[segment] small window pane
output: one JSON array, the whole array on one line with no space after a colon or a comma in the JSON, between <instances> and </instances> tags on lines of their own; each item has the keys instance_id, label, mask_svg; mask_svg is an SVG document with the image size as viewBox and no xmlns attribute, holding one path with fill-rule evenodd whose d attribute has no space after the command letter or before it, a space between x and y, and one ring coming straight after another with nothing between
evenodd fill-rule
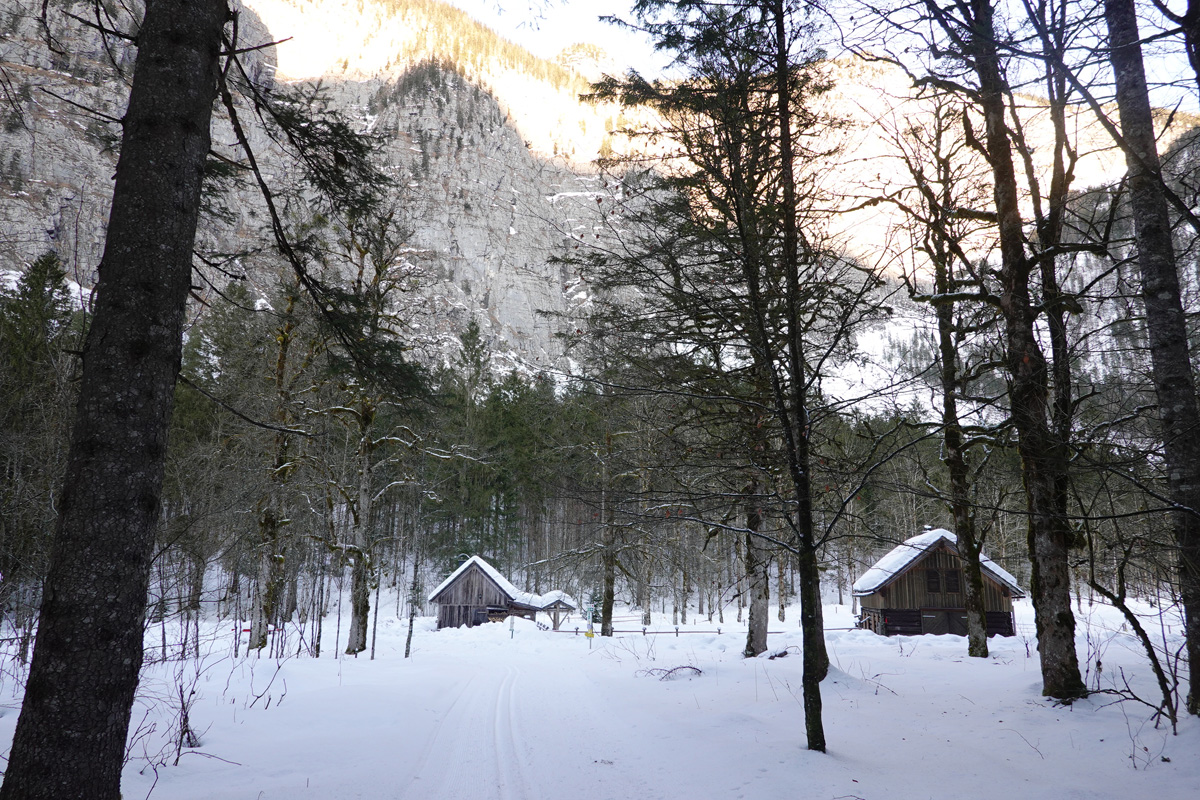
<instances>
[{"instance_id":1,"label":"small window pane","mask_svg":"<svg viewBox=\"0 0 1200 800\"><path fill-rule=\"evenodd\" d=\"M934 569L927 569L926 571L927 593L940 593L940 583L938 570Z\"/></svg>"},{"instance_id":2,"label":"small window pane","mask_svg":"<svg viewBox=\"0 0 1200 800\"><path fill-rule=\"evenodd\" d=\"M961 590L961 573L957 570L948 570L945 574L946 593L959 593Z\"/></svg>"}]
</instances>

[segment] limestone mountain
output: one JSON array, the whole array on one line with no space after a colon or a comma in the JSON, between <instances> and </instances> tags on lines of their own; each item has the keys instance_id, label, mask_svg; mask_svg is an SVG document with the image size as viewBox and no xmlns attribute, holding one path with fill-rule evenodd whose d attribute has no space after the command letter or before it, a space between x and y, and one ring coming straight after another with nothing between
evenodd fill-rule
<instances>
[{"instance_id":1,"label":"limestone mountain","mask_svg":"<svg viewBox=\"0 0 1200 800\"><path fill-rule=\"evenodd\" d=\"M453 349L455 335L473 314L481 320L501 363L552 366L559 355L551 317L567 313L580 294L576 277L551 262L593 233L597 209L612 188L590 166L617 124L616 108L579 103L589 81L570 68L535 57L444 4L422 0L345 1L253 0L240 9L238 31L242 47L280 42L250 54L254 81L320 86L320 95L363 130L380 138L382 167L397 187L394 199L410 238L408 250L422 274L415 327L434 358ZM1 58L6 101L0 123L0 269L14 272L50 248L60 253L78 284L90 287L100 255L123 108L134 55L119 39L104 39L63 12L86 18L91 2L63 2L50 9L44 26L37 10L13 0L3 0ZM213 213L201 234L203 247L214 253L245 253L232 268L262 288L276 275L262 205L252 186L231 185L213 198ZM262 152L264 172L286 182L290 164L260 131L250 133ZM233 138L227 124L217 121L213 148L230 150Z\"/></svg>"},{"instance_id":2,"label":"limestone mountain","mask_svg":"<svg viewBox=\"0 0 1200 800\"><path fill-rule=\"evenodd\" d=\"M649 114L579 100L601 73L620 71L620 64L592 45L569 46L554 62L539 58L438 0L244 0L239 9L238 47L257 48L246 54L251 81L308 88L381 142L380 159L396 188L392 198L408 236L408 251L421 276L413 326L432 360L447 358L469 317L479 319L501 366L553 367L562 357L554 333L589 296L585 279L558 259L613 233L606 214L622 200L622 186L596 170L594 159L639 145L621 132L655 128ZM55 0L46 8L20 0L0 0L0 271L15 272L49 249L55 249L80 287L91 286L101 251L124 104L134 55L123 39L102 36L77 20L95 14L91 0ZM895 237L896 215L868 200L893 191L906 179L891 151L891 142L927 114L902 72L849 58L828 63L831 90L823 96L824 112L834 123L807 172L827 211L821 222L830 238L861 260L878 263ZM216 182L200 246L264 293L277 273L261 198L249 183ZM1075 171L1089 185L1115 180L1123 171L1122 159L1083 112L1077 116L1081 160ZM284 186L292 179L289 160L260 129L250 131L267 173ZM1038 131L1050 126L1034 97L1025 109L1034 166L1039 168ZM217 120L213 148L237 159L228 123ZM215 290L198 282L197 297ZM1178 115L1176 129L1192 123Z\"/></svg>"}]
</instances>

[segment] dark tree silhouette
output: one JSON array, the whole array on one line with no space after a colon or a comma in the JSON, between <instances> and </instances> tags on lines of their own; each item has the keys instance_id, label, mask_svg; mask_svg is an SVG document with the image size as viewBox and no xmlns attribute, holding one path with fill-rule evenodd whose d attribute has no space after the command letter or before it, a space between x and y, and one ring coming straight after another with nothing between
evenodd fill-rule
<instances>
[{"instance_id":1,"label":"dark tree silhouette","mask_svg":"<svg viewBox=\"0 0 1200 800\"><path fill-rule=\"evenodd\" d=\"M137 38L138 55L123 132L105 248L99 271L93 322L84 348L82 381L59 516L30 674L0 797L7 799L120 798L120 778L132 705L143 655L143 625L153 544L158 523L166 441L181 356L184 315L217 80L222 31L230 13L225 0L149 0Z\"/></svg>"}]
</instances>

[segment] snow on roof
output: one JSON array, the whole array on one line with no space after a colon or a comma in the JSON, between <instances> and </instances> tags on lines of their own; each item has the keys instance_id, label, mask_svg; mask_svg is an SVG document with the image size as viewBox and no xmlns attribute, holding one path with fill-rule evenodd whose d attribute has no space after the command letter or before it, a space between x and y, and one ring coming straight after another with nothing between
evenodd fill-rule
<instances>
[{"instance_id":1,"label":"snow on roof","mask_svg":"<svg viewBox=\"0 0 1200 800\"><path fill-rule=\"evenodd\" d=\"M519 604L541 609L557 600L562 600L573 608L578 607L570 596L559 590L554 590L543 596L519 590L490 564L478 556L473 556L462 564L449 576L427 597L431 601L473 565L477 566L513 601Z\"/></svg>"},{"instance_id":2,"label":"snow on roof","mask_svg":"<svg viewBox=\"0 0 1200 800\"><path fill-rule=\"evenodd\" d=\"M563 603L573 609L578 609L578 604L571 596L560 590L552 590L541 596L542 600L544 601L543 608L553 603L561 601Z\"/></svg>"},{"instance_id":3,"label":"snow on roof","mask_svg":"<svg viewBox=\"0 0 1200 800\"><path fill-rule=\"evenodd\" d=\"M933 529L908 539L885 555L853 583L853 593L857 596L865 596L873 593L896 577L927 552L943 540L957 550L957 535L945 529ZM981 554L981 565L983 572L1012 591L1017 598L1025 595L1012 575L986 556Z\"/></svg>"}]
</instances>

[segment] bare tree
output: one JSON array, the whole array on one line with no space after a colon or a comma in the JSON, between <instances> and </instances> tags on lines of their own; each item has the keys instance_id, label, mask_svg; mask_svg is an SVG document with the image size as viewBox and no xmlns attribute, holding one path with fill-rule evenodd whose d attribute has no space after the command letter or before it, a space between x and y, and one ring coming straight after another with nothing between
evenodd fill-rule
<instances>
[{"instance_id":1,"label":"bare tree","mask_svg":"<svg viewBox=\"0 0 1200 800\"><path fill-rule=\"evenodd\" d=\"M1191 682L1186 708L1190 714L1200 714L1200 418L1171 228L1141 50L1135 6L1132 0L1106 0L1104 6L1109 35L1109 57L1115 77L1116 93L1128 169L1128 180L1146 321L1170 495ZM1191 34L1197 23L1197 11L1189 5L1188 51L1195 67L1196 45Z\"/></svg>"},{"instance_id":2,"label":"bare tree","mask_svg":"<svg viewBox=\"0 0 1200 800\"><path fill-rule=\"evenodd\" d=\"M896 131L893 144L911 180L911 188L884 197L903 212L917 259L905 277L911 297L931 307L936 333L935 367L941 407L942 460L949 479L943 496L953 518L959 551L965 566L964 606L967 612L968 654L980 658L988 655L982 564L983 533L977 525L973 482L980 465L972 463L997 434L979 415L989 410L971 391L994 365L986 349L970 361L969 348L982 337L996 332L995 310L986 303L984 280L971 253L985 246L990 225L975 212L985 201L986 185L978 158L962 136L966 107L952 96L932 93L932 98L918 98L917 106Z\"/></svg>"},{"instance_id":3,"label":"bare tree","mask_svg":"<svg viewBox=\"0 0 1200 800\"><path fill-rule=\"evenodd\" d=\"M993 0L957 0L944 4L928 0L884 15L885 24L911 44L912 37L924 35L928 67L912 74L917 84L955 93L970 101L984 128L977 133L970 114L963 116L964 136L991 168L993 208L985 210L995 223L1000 259L994 277L997 287L987 301L995 304L1004 320L1010 415L1017 437L1023 468L1034 603L1044 695L1068 701L1087 693L1079 669L1070 599L1068 550L1073 539L1068 511L1070 447L1073 413L1070 350L1066 318L1072 303L1059 287L1058 262L1063 254L1063 218L1077 155L1067 135L1068 80L1056 66L1071 37L1063 5L1055 2L1025 8L1037 20L1044 57L1033 63L1039 86L1045 93L1054 132L1048 187L1042 185L1018 105L1018 96L1007 76L1018 67L1009 63L1003 46L1013 35L1001 28ZM1023 200L1032 206L1032 221L1024 217ZM1050 346L1050 357L1044 352L1042 329ZM1018 163L1026 179L1023 193ZM896 58L893 62L903 66L909 59Z\"/></svg>"}]
</instances>

